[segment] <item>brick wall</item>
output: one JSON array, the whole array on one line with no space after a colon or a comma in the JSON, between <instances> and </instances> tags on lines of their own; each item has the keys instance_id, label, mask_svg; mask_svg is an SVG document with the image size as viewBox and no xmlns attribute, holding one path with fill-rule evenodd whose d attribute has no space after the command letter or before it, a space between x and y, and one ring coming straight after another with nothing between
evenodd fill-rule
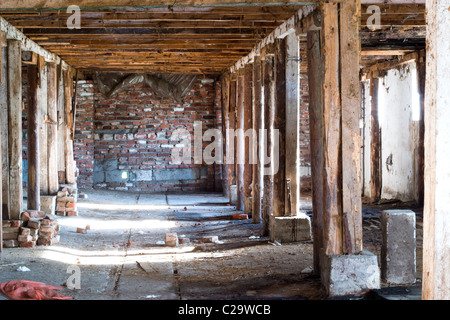
<instances>
[{"instance_id":1,"label":"brick wall","mask_svg":"<svg viewBox=\"0 0 450 320\"><path fill-rule=\"evenodd\" d=\"M216 185L221 186L219 166L200 164L171 164L171 150L178 143L170 140L172 133L177 129L186 129L193 136L194 121L202 121L203 131L221 124L219 116L220 102L216 98L216 90L221 88L215 85L215 80L198 80L182 104L154 95L142 85L136 85L110 98L104 98L93 81L80 81L78 89L76 127L74 146L74 153L79 171L78 183L81 188L95 188L149 192L170 191L214 191ZM204 147L210 142L203 142Z\"/></svg>"}]
</instances>

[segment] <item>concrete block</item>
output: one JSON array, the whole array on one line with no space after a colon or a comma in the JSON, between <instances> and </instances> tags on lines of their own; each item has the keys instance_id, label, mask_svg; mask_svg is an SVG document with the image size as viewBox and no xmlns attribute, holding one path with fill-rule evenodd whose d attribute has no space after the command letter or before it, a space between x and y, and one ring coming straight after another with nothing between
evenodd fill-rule
<instances>
[{"instance_id":1,"label":"concrete block","mask_svg":"<svg viewBox=\"0 0 450 320\"><path fill-rule=\"evenodd\" d=\"M103 172L98 171L94 171L93 176L93 180L94 184L104 183L105 181L105 172L101 171Z\"/></svg>"},{"instance_id":2,"label":"concrete block","mask_svg":"<svg viewBox=\"0 0 450 320\"><path fill-rule=\"evenodd\" d=\"M123 179L122 176L122 170L114 170L112 171L106 171L105 174L105 181L108 182L125 182L129 180L127 179Z\"/></svg>"},{"instance_id":3,"label":"concrete block","mask_svg":"<svg viewBox=\"0 0 450 320\"><path fill-rule=\"evenodd\" d=\"M393 284L411 284L416 282L416 216L414 212L410 210L384 210L381 215L382 237L381 260L381 275L383 280Z\"/></svg>"},{"instance_id":4,"label":"concrete block","mask_svg":"<svg viewBox=\"0 0 450 320\"><path fill-rule=\"evenodd\" d=\"M118 168L118 159L95 159L94 162L94 172L101 172L117 170Z\"/></svg>"},{"instance_id":5,"label":"concrete block","mask_svg":"<svg viewBox=\"0 0 450 320\"><path fill-rule=\"evenodd\" d=\"M199 168L185 168L183 169L157 169L153 170L153 180L157 181L178 180L195 180L199 178L200 176L200 172Z\"/></svg>"},{"instance_id":6,"label":"concrete block","mask_svg":"<svg viewBox=\"0 0 450 320\"><path fill-rule=\"evenodd\" d=\"M237 185L231 185L230 188L230 204L233 205L237 205Z\"/></svg>"},{"instance_id":7,"label":"concrete block","mask_svg":"<svg viewBox=\"0 0 450 320\"><path fill-rule=\"evenodd\" d=\"M277 217L271 216L269 222L269 229L270 239L272 242L277 241L281 243L288 243L293 242L306 241L311 240L311 222L309 217L305 215L298 215L300 216L284 217Z\"/></svg>"},{"instance_id":8,"label":"concrete block","mask_svg":"<svg viewBox=\"0 0 450 320\"><path fill-rule=\"evenodd\" d=\"M153 179L153 170L138 170L140 171L135 171L135 180L138 181L152 181Z\"/></svg>"},{"instance_id":9,"label":"concrete block","mask_svg":"<svg viewBox=\"0 0 450 320\"><path fill-rule=\"evenodd\" d=\"M40 210L47 214L53 214L55 213L56 205L56 196L40 196Z\"/></svg>"},{"instance_id":10,"label":"concrete block","mask_svg":"<svg viewBox=\"0 0 450 320\"><path fill-rule=\"evenodd\" d=\"M362 253L354 255L321 255L321 282L329 297L335 296L356 295L371 289L380 289L380 270L378 266L377 256L364 249Z\"/></svg>"}]
</instances>

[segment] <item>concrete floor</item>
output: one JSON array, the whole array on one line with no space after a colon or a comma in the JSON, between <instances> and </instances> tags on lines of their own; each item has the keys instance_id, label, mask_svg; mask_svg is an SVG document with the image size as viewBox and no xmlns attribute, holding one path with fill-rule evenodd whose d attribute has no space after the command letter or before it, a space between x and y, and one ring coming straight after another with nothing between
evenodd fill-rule
<instances>
[{"instance_id":1,"label":"concrete floor","mask_svg":"<svg viewBox=\"0 0 450 320\"><path fill-rule=\"evenodd\" d=\"M235 207L228 205L228 200L217 194L144 194L112 191L86 190L87 199L78 199L79 217L59 217L61 241L57 245L46 247L4 249L0 264L0 283L11 280L24 279L65 286L75 267L80 273L80 289L65 288L59 292L79 300L120 300L261 299L307 299L312 300L324 298L319 279L312 275L312 241L299 243L278 245L261 236L261 225L252 224L250 220L230 220L231 214L236 212ZM371 238L364 242L372 252L379 254L379 231L370 229L376 219L377 210L366 210L365 233ZM190 238L191 242L174 248L158 244L169 231ZM199 239L208 235L217 235L221 243L211 244L202 244ZM310 196L302 198L302 210L311 210ZM86 234L75 233L77 227L84 227L89 224L91 228ZM25 266L31 270L27 272L16 271L20 266Z\"/></svg>"}]
</instances>

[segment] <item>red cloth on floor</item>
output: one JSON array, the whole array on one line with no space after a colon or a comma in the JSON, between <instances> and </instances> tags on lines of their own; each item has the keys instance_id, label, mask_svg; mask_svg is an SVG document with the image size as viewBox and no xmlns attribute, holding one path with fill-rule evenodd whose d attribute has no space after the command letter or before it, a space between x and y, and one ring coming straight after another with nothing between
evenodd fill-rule
<instances>
[{"instance_id":1,"label":"red cloth on floor","mask_svg":"<svg viewBox=\"0 0 450 320\"><path fill-rule=\"evenodd\" d=\"M39 282L23 280L14 280L6 282L0 284L0 289L5 295L14 300L61 300L72 299L72 297L62 295L53 291L64 289L61 286L57 287Z\"/></svg>"}]
</instances>

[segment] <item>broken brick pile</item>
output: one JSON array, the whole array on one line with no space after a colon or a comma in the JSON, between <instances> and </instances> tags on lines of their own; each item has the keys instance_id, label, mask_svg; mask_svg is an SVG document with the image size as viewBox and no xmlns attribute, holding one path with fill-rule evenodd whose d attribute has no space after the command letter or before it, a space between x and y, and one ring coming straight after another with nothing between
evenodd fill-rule
<instances>
[{"instance_id":1,"label":"broken brick pile","mask_svg":"<svg viewBox=\"0 0 450 320\"><path fill-rule=\"evenodd\" d=\"M61 186L57 194L56 203L56 215L61 216L78 216L77 205L77 191L76 187L72 187L69 185Z\"/></svg>"},{"instance_id":2,"label":"broken brick pile","mask_svg":"<svg viewBox=\"0 0 450 320\"><path fill-rule=\"evenodd\" d=\"M23 212L21 216L22 220L6 220L2 222L3 238L3 247L7 248L20 247L24 247L47 246L59 243L60 236L57 234L60 229L60 227L55 219L41 211L37 211L29 210L30 211Z\"/></svg>"}]
</instances>

